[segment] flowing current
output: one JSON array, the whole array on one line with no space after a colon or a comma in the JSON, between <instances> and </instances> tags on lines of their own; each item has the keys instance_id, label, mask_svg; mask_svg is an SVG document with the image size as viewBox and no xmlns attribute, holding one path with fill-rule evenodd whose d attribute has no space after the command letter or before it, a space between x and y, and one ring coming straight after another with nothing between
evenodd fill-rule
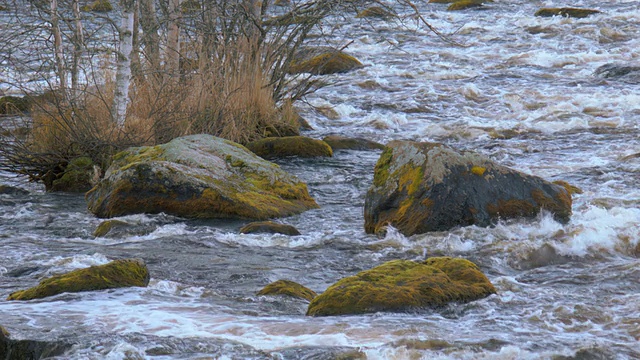
<instances>
[{"instance_id":1,"label":"flowing current","mask_svg":"<svg viewBox=\"0 0 640 360\"><path fill-rule=\"evenodd\" d=\"M548 0L497 0L480 10L446 11L447 5L416 3L426 21L465 46L455 46L439 39L417 21L408 7L396 7L404 22L356 19L352 13L327 22L326 34L367 66L353 72L322 77L334 84L311 95L301 111L315 129L304 134L318 139L329 134L364 137L381 142L397 139L443 142L455 148L475 150L501 164L550 180L564 180L584 190L573 197L573 217L567 225L558 224L546 213L533 220L504 221L491 228L468 227L408 237L390 231L383 240L364 233L363 204L379 152L339 151L330 159L279 161L280 166L304 180L321 208L281 220L298 228L302 236L238 234L243 221L189 221L160 214L127 216L122 219L137 224L135 232L116 237L94 238L91 233L101 221L89 213L82 195L45 193L41 187L5 173L0 175L0 182L29 189L29 195L0 195L0 322L16 339L61 340L75 345L61 359L245 359L328 359L346 355L376 359L640 359L640 77L603 78L594 71L608 63L631 65L640 58L640 9L636 0L576 0L570 3ZM279 279L291 279L320 293L341 278L394 259L420 260L433 255L459 256L477 262L499 293L475 302L410 313L390 313L314 318L305 316L306 301L254 295L265 285ZM131 256L145 259L151 274L150 287L68 294L25 302L4 300L11 292L33 286L44 277ZM585 19L533 17L538 8L569 5L602 11Z\"/></svg>"}]
</instances>

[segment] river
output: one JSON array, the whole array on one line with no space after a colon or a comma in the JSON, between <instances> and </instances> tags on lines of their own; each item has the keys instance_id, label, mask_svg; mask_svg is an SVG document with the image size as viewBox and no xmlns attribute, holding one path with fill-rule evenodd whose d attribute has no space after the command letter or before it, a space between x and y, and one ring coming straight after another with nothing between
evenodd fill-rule
<instances>
[{"instance_id":1,"label":"river","mask_svg":"<svg viewBox=\"0 0 640 360\"><path fill-rule=\"evenodd\" d=\"M332 159L277 161L284 169L305 181L321 208L281 220L300 229L300 236L238 234L243 221L191 221L164 215L135 215L122 218L137 225L141 232L112 238L94 238L91 234L100 221L88 212L82 195L46 193L41 186L2 172L0 182L28 189L29 195L0 195L0 323L17 339L61 340L75 344L63 359L329 359L353 351L368 359L639 359L640 355L640 158L640 95L638 78L602 78L595 69L609 63L632 64L640 59L640 10L636 0L574 0L572 6L599 9L602 13L582 19L533 17L537 8L559 5L557 1L497 0L480 10L448 12L443 4L416 3L427 21L465 46L455 46L439 39L412 17L410 9L396 6L404 21L360 20L348 14L328 23L325 30L338 46L352 42L346 50L367 66L349 73L323 77L334 84L310 95L300 111L315 129L304 134L318 139L328 134L363 137L383 142L395 139L442 142L459 149L476 150L500 164L550 180L564 180L584 190L573 197L573 216L569 224L561 225L546 213L533 220L506 220L490 228L469 227L407 237L390 230L384 239L364 234L363 204L379 151L337 151ZM476 262L496 287L497 294L475 302L410 313L311 318L305 316L306 301L254 295L265 285L279 279L291 279L320 293L341 278L393 259L419 260L432 255L460 256ZM33 286L43 277L131 256L145 259L151 272L149 287L69 294L25 302L3 300L11 292Z\"/></svg>"}]
</instances>

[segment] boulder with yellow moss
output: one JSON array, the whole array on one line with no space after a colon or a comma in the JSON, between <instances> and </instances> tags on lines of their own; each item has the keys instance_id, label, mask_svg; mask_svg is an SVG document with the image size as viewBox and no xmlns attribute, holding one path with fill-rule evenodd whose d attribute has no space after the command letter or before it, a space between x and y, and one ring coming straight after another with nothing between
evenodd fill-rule
<instances>
[{"instance_id":1,"label":"boulder with yellow moss","mask_svg":"<svg viewBox=\"0 0 640 360\"><path fill-rule=\"evenodd\" d=\"M329 47L304 47L295 53L291 62L289 72L293 74L302 73L308 73L317 75L321 75L347 72L356 69L363 67L362 63L354 57L340 50Z\"/></svg>"},{"instance_id":2,"label":"boulder with yellow moss","mask_svg":"<svg viewBox=\"0 0 640 360\"><path fill-rule=\"evenodd\" d=\"M592 9L586 9L576 8L565 7L561 8L541 8L533 15L541 17L550 17L557 16L577 18L584 18L596 14L600 13L600 11Z\"/></svg>"},{"instance_id":3,"label":"boulder with yellow moss","mask_svg":"<svg viewBox=\"0 0 640 360\"><path fill-rule=\"evenodd\" d=\"M403 312L443 306L452 302L468 302L481 299L497 292L491 283L475 264L465 259L445 257L434 257L422 262L403 260L390 261L374 268L343 279L331 286L323 293L312 300L308 307L307 316L323 316L357 314L377 312Z\"/></svg>"},{"instance_id":4,"label":"boulder with yellow moss","mask_svg":"<svg viewBox=\"0 0 640 360\"><path fill-rule=\"evenodd\" d=\"M283 295L306 300L310 301L318 295L315 292L309 289L304 286L292 281L288 280L279 280L269 284L257 293L257 295Z\"/></svg>"},{"instance_id":5,"label":"boulder with yellow moss","mask_svg":"<svg viewBox=\"0 0 640 360\"><path fill-rule=\"evenodd\" d=\"M239 144L209 135L192 135L175 139L166 144L150 147L131 148L115 155L102 181L86 194L89 210L99 217L106 218L138 213L163 213L190 218L234 218L262 220L293 215L318 207L314 199L309 195L306 184L284 171L277 165L260 158Z\"/></svg>"},{"instance_id":6,"label":"boulder with yellow moss","mask_svg":"<svg viewBox=\"0 0 640 360\"><path fill-rule=\"evenodd\" d=\"M463 10L471 8L477 8L482 7L484 2L486 2L486 0L459 0L454 2L446 9L449 11Z\"/></svg>"},{"instance_id":7,"label":"boulder with yellow moss","mask_svg":"<svg viewBox=\"0 0 640 360\"><path fill-rule=\"evenodd\" d=\"M443 231L458 226L490 226L500 219L535 217L543 209L552 213L557 221L565 223L570 219L572 202L571 196L564 186L552 183L538 177L522 173L497 164L479 154L469 151L458 151L438 143L403 141L393 141L388 144L375 166L373 183L366 196L364 213L366 233L379 233L390 224L406 236L433 231Z\"/></svg>"},{"instance_id":8,"label":"boulder with yellow moss","mask_svg":"<svg viewBox=\"0 0 640 360\"><path fill-rule=\"evenodd\" d=\"M24 290L14 292L9 295L7 300L27 300L43 298L67 292L82 292L135 286L140 287L147 287L150 277L145 262L139 259L119 259L103 265L75 270L65 274L58 275L42 280L37 286Z\"/></svg>"},{"instance_id":9,"label":"boulder with yellow moss","mask_svg":"<svg viewBox=\"0 0 640 360\"><path fill-rule=\"evenodd\" d=\"M288 136L286 137L270 137L251 142L246 145L248 149L257 155L266 159L270 159L288 157L302 157L306 158L317 157L332 157L333 153L332 148L324 141L302 136Z\"/></svg>"}]
</instances>

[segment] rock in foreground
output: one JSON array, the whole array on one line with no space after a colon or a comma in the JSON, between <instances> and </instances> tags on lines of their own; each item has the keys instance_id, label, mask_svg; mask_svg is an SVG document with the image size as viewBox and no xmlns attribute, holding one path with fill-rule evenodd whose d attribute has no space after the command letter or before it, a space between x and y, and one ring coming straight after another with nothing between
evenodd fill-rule
<instances>
[{"instance_id":1,"label":"rock in foreground","mask_svg":"<svg viewBox=\"0 0 640 360\"><path fill-rule=\"evenodd\" d=\"M86 195L90 211L100 217L113 217L138 213L163 213L190 218L240 218L261 220L297 214L319 206L308 193L306 185L274 164L262 159L238 144L208 135L194 135L175 139L166 144L152 147L131 148L114 156L113 162L107 171L103 180Z\"/></svg>"},{"instance_id":2,"label":"rock in foreground","mask_svg":"<svg viewBox=\"0 0 640 360\"><path fill-rule=\"evenodd\" d=\"M498 165L476 153L470 152L458 152L441 144L404 141L392 141L387 145L375 167L373 184L366 195L364 215L366 233L377 233L390 224L406 236L433 231L444 231L454 227L471 225L488 226L500 219L534 217L543 209L552 212L557 221L567 222L571 214L571 196L563 186Z\"/></svg>"},{"instance_id":3,"label":"rock in foreground","mask_svg":"<svg viewBox=\"0 0 640 360\"><path fill-rule=\"evenodd\" d=\"M464 259L445 257L435 257L422 262L399 260L390 261L374 268L343 279L331 286L323 293L312 300L308 308L307 315L316 316L359 314L383 311L392 312L403 312L426 308L439 307L451 302L468 302L483 298L496 292L494 287L474 263Z\"/></svg>"},{"instance_id":4,"label":"rock in foreground","mask_svg":"<svg viewBox=\"0 0 640 360\"><path fill-rule=\"evenodd\" d=\"M56 342L32 340L15 340L10 338L10 334L4 327L0 326L0 359L4 360L6 359L13 360L42 359L52 357L60 356L64 354L66 350L70 349L72 345L62 342Z\"/></svg>"},{"instance_id":5,"label":"rock in foreground","mask_svg":"<svg viewBox=\"0 0 640 360\"><path fill-rule=\"evenodd\" d=\"M28 300L42 298L51 296L66 292L80 292L137 286L138 287L145 287L148 285L150 276L145 263L139 259L122 259L113 261L108 264L75 270L68 273L51 277L43 280L35 287L25 290L17 291L10 294L7 300Z\"/></svg>"}]
</instances>

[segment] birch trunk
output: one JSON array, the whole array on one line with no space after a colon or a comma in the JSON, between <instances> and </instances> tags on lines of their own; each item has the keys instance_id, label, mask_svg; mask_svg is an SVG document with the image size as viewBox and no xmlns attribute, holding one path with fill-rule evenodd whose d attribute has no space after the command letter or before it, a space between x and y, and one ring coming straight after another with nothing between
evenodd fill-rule
<instances>
[{"instance_id":1,"label":"birch trunk","mask_svg":"<svg viewBox=\"0 0 640 360\"><path fill-rule=\"evenodd\" d=\"M169 19L167 39L166 60L167 70L173 75L179 74L180 46L180 0L169 0Z\"/></svg>"},{"instance_id":2,"label":"birch trunk","mask_svg":"<svg viewBox=\"0 0 640 360\"><path fill-rule=\"evenodd\" d=\"M134 20L135 4L136 0L121 0L122 16L121 25L119 29L119 44L117 54L117 63L116 78L112 117L118 128L123 129L126 119L126 113L128 102L128 95L131 78L131 56L133 45Z\"/></svg>"},{"instance_id":3,"label":"birch trunk","mask_svg":"<svg viewBox=\"0 0 640 360\"><path fill-rule=\"evenodd\" d=\"M51 0L50 6L51 14L51 21L52 31L54 39L54 48L56 63L56 72L59 79L59 85L61 89L66 89L66 68L64 58L64 54L62 46L62 38L60 29L59 24L58 7L57 0Z\"/></svg>"}]
</instances>

